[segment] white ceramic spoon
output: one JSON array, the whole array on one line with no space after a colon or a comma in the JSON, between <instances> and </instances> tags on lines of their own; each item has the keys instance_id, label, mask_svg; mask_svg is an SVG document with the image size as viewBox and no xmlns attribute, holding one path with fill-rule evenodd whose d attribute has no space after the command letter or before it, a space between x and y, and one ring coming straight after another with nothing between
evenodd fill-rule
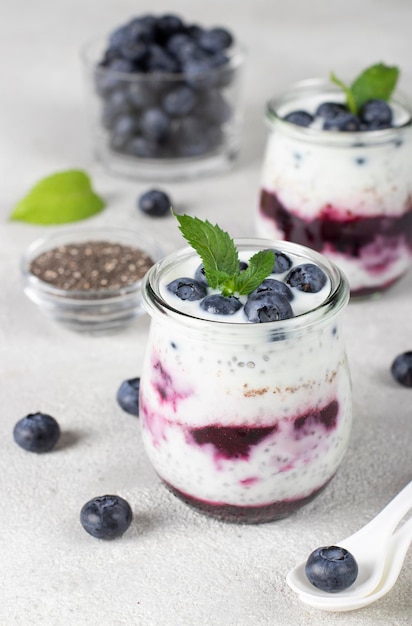
<instances>
[{"instance_id":1,"label":"white ceramic spoon","mask_svg":"<svg viewBox=\"0 0 412 626\"><path fill-rule=\"evenodd\" d=\"M316 588L308 580L305 573L306 561L302 562L290 571L286 579L288 585L304 599L317 601L322 599L322 604L332 605L343 599L358 598L366 596L374 591L381 581L391 538L394 530L401 520L412 507L412 480L377 516L353 535L343 540L332 544L346 548L355 558L358 564L359 570L357 579L348 589L337 593L329 593Z\"/></svg>"},{"instance_id":2,"label":"white ceramic spoon","mask_svg":"<svg viewBox=\"0 0 412 626\"><path fill-rule=\"evenodd\" d=\"M396 582L400 574L405 557L412 542L412 516L391 538L389 544L387 557L381 580L376 589L369 595L360 597L344 598L336 597L334 604L325 604L324 600L306 596L299 596L301 601L312 606L312 607L327 611L336 612L349 611L359 609L371 604L384 596L390 591Z\"/></svg>"}]
</instances>

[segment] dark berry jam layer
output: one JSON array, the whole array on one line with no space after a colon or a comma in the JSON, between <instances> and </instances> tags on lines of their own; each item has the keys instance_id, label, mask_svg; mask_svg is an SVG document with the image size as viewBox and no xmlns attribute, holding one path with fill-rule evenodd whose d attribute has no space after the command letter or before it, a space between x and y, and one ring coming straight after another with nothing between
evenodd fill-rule
<instances>
[{"instance_id":1,"label":"dark berry jam layer","mask_svg":"<svg viewBox=\"0 0 412 626\"><path fill-rule=\"evenodd\" d=\"M275 436L278 430L278 422L270 426L246 426L242 427L232 426L224 426L216 424L188 429L191 437L197 445L202 446L209 444L213 448L215 459L239 459L247 460L254 447L262 442L267 438ZM293 431L295 440L313 436L314 431L318 430L321 435L336 428L339 409L338 401L334 400L322 408L317 408L293 418L294 427Z\"/></svg>"},{"instance_id":2,"label":"dark berry jam layer","mask_svg":"<svg viewBox=\"0 0 412 626\"><path fill-rule=\"evenodd\" d=\"M325 250L332 250L349 257L362 260L362 266L372 275L378 275L386 271L390 265L398 260L398 251L400 246L406 246L412 252L412 203L402 215L392 216L352 216L348 217L331 205L326 205L319 216L311 220L304 220L288 210L279 200L275 194L263 189L260 195L260 211L267 218L271 219L283 233L285 239L301 244L321 252ZM370 248L373 259L369 264L367 248Z\"/></svg>"},{"instance_id":3,"label":"dark berry jam layer","mask_svg":"<svg viewBox=\"0 0 412 626\"><path fill-rule=\"evenodd\" d=\"M177 497L188 505L202 513L224 522L243 524L255 524L266 523L283 519L289 516L311 501L326 488L330 480L307 496L303 498L291 500L285 500L259 506L238 506L222 503L213 503L195 498L177 489L165 481L163 481L167 488Z\"/></svg>"}]
</instances>

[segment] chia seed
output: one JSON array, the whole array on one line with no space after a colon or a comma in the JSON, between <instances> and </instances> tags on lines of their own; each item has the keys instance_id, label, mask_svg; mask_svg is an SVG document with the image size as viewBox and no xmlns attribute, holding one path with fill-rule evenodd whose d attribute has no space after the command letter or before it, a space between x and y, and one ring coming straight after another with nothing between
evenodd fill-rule
<instances>
[{"instance_id":1,"label":"chia seed","mask_svg":"<svg viewBox=\"0 0 412 626\"><path fill-rule=\"evenodd\" d=\"M35 258L30 265L30 272L40 280L62 290L92 292L97 291L117 290L132 285L141 279L154 262L150 256L143 250L120 244L98 240L62 245L44 252Z\"/></svg>"}]
</instances>

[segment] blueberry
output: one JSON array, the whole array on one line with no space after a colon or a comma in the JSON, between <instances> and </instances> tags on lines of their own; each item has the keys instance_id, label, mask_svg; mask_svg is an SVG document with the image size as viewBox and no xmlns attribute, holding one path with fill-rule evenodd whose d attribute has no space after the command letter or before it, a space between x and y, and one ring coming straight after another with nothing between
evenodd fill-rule
<instances>
[{"instance_id":1,"label":"blueberry","mask_svg":"<svg viewBox=\"0 0 412 626\"><path fill-rule=\"evenodd\" d=\"M197 267L197 268L195 272L195 280L205 285L208 285L203 264L202 264Z\"/></svg>"},{"instance_id":2,"label":"blueberry","mask_svg":"<svg viewBox=\"0 0 412 626\"><path fill-rule=\"evenodd\" d=\"M122 45L130 40L130 34L128 24L120 26L113 31L109 36L109 45L113 48L119 49Z\"/></svg>"},{"instance_id":3,"label":"blueberry","mask_svg":"<svg viewBox=\"0 0 412 626\"><path fill-rule=\"evenodd\" d=\"M134 69L133 63L129 60L121 58L116 58L108 64L107 68L114 72L118 73L127 74L133 73Z\"/></svg>"},{"instance_id":4,"label":"blueberry","mask_svg":"<svg viewBox=\"0 0 412 626\"><path fill-rule=\"evenodd\" d=\"M118 390L116 396L117 402L124 411L135 416L139 416L139 401L140 379L141 378L137 377L123 381Z\"/></svg>"},{"instance_id":5,"label":"blueberry","mask_svg":"<svg viewBox=\"0 0 412 626\"><path fill-rule=\"evenodd\" d=\"M209 89L215 85L218 78L218 74L212 64L210 58L206 57L196 58L191 57L190 60L186 61L183 67L187 83L196 89L204 90Z\"/></svg>"},{"instance_id":6,"label":"blueberry","mask_svg":"<svg viewBox=\"0 0 412 626\"><path fill-rule=\"evenodd\" d=\"M127 92L123 89L116 89L110 93L104 103L102 116L106 127L111 127L116 118L121 115L131 113L132 107Z\"/></svg>"},{"instance_id":7,"label":"blueberry","mask_svg":"<svg viewBox=\"0 0 412 626\"><path fill-rule=\"evenodd\" d=\"M152 44L149 48L148 54L147 65L147 70L150 72L158 72L173 73L177 72L179 68L176 60L167 50L156 44Z\"/></svg>"},{"instance_id":8,"label":"blueberry","mask_svg":"<svg viewBox=\"0 0 412 626\"><path fill-rule=\"evenodd\" d=\"M408 351L398 355L394 360L391 366L391 372L395 380L402 385L408 387L412 387L412 351Z\"/></svg>"},{"instance_id":9,"label":"blueberry","mask_svg":"<svg viewBox=\"0 0 412 626\"><path fill-rule=\"evenodd\" d=\"M200 307L207 312L214 314L228 315L232 315L238 311L242 306L242 305L239 299L233 296L225 296L221 294L213 294L205 297L200 303Z\"/></svg>"},{"instance_id":10,"label":"blueberry","mask_svg":"<svg viewBox=\"0 0 412 626\"><path fill-rule=\"evenodd\" d=\"M131 508L128 502L119 496L111 495L105 495L100 497L96 497L87 502L82 508L80 514L80 521L84 529L92 536L101 539L110 540L123 535L130 525L133 516Z\"/></svg>"},{"instance_id":11,"label":"blueberry","mask_svg":"<svg viewBox=\"0 0 412 626\"><path fill-rule=\"evenodd\" d=\"M158 96L155 89L154 89L150 80L146 80L141 82L133 82L128 87L128 99L135 109L141 109L152 108L157 104Z\"/></svg>"},{"instance_id":12,"label":"blueberry","mask_svg":"<svg viewBox=\"0 0 412 626\"><path fill-rule=\"evenodd\" d=\"M139 31L142 25L148 34L150 40L154 40L156 32L157 20L156 16L150 14L146 14L132 19L129 23L129 27L132 29L137 27Z\"/></svg>"},{"instance_id":13,"label":"blueberry","mask_svg":"<svg viewBox=\"0 0 412 626\"><path fill-rule=\"evenodd\" d=\"M120 51L123 57L124 58L133 62L134 63L140 63L147 59L149 51L147 44L143 42L139 41L127 41L120 46Z\"/></svg>"},{"instance_id":14,"label":"blueberry","mask_svg":"<svg viewBox=\"0 0 412 626\"><path fill-rule=\"evenodd\" d=\"M286 284L281 281L274 279L267 278L251 293L254 294L272 291L280 294L284 297L289 301L293 300L294 296L291 290Z\"/></svg>"},{"instance_id":15,"label":"blueberry","mask_svg":"<svg viewBox=\"0 0 412 626\"><path fill-rule=\"evenodd\" d=\"M318 107L314 115L324 118L322 119L333 119L338 116L348 112L347 108L343 104L332 102L322 102Z\"/></svg>"},{"instance_id":16,"label":"blueberry","mask_svg":"<svg viewBox=\"0 0 412 626\"><path fill-rule=\"evenodd\" d=\"M200 116L207 121L221 125L226 122L231 118L232 112L230 106L219 90L213 89L202 93L202 97L196 109L196 114Z\"/></svg>"},{"instance_id":17,"label":"blueberry","mask_svg":"<svg viewBox=\"0 0 412 626\"><path fill-rule=\"evenodd\" d=\"M128 154L142 158L160 158L160 149L158 145L148 140L143 137L134 137L125 145L125 150Z\"/></svg>"},{"instance_id":18,"label":"blueberry","mask_svg":"<svg viewBox=\"0 0 412 626\"><path fill-rule=\"evenodd\" d=\"M130 114L123 114L115 119L112 125L111 146L114 149L122 149L133 136L138 129L138 122L135 116Z\"/></svg>"},{"instance_id":19,"label":"blueberry","mask_svg":"<svg viewBox=\"0 0 412 626\"><path fill-rule=\"evenodd\" d=\"M182 300L186 300L193 301L202 299L206 296L207 292L205 285L199 282L194 279L186 277L182 277L174 280L167 285L167 289L172 293L179 297Z\"/></svg>"},{"instance_id":20,"label":"blueberry","mask_svg":"<svg viewBox=\"0 0 412 626\"><path fill-rule=\"evenodd\" d=\"M305 127L309 127L312 123L314 119L312 115L305 111L301 110L296 110L298 111L293 111L288 114L283 118L284 120L299 126Z\"/></svg>"},{"instance_id":21,"label":"blueberry","mask_svg":"<svg viewBox=\"0 0 412 626\"><path fill-rule=\"evenodd\" d=\"M180 17L174 14L166 14L161 16L157 19L156 26L157 35L160 40L166 40L175 35L182 32L184 28L184 24Z\"/></svg>"},{"instance_id":22,"label":"blueberry","mask_svg":"<svg viewBox=\"0 0 412 626\"><path fill-rule=\"evenodd\" d=\"M286 283L304 292L315 293L319 292L324 286L326 284L327 278L324 272L317 266L311 263L307 263L294 267L289 273L286 278Z\"/></svg>"},{"instance_id":23,"label":"blueberry","mask_svg":"<svg viewBox=\"0 0 412 626\"><path fill-rule=\"evenodd\" d=\"M190 45L191 41L195 45L192 41L188 34L181 32L182 33L177 33L171 36L168 40L166 46L167 50L173 55L179 59L180 57L180 51L182 47L188 44Z\"/></svg>"},{"instance_id":24,"label":"blueberry","mask_svg":"<svg viewBox=\"0 0 412 626\"><path fill-rule=\"evenodd\" d=\"M172 53L178 60L182 66L187 62L201 59L205 57L205 53L201 49L196 42L189 38L184 39L182 38L178 40L176 39L170 41L170 45L173 49Z\"/></svg>"},{"instance_id":25,"label":"blueberry","mask_svg":"<svg viewBox=\"0 0 412 626\"><path fill-rule=\"evenodd\" d=\"M163 97L162 102L162 107L166 112L169 115L173 117L183 117L189 114L195 107L197 100L197 96L193 89L188 86L182 85L172 90Z\"/></svg>"},{"instance_id":26,"label":"blueberry","mask_svg":"<svg viewBox=\"0 0 412 626\"><path fill-rule=\"evenodd\" d=\"M314 586L324 591L332 593L343 591L352 585L356 579L358 574L358 566L355 559L350 552L343 548L335 546L325 546L318 549L311 553L307 561L305 568L305 572L308 579Z\"/></svg>"},{"instance_id":27,"label":"blueberry","mask_svg":"<svg viewBox=\"0 0 412 626\"><path fill-rule=\"evenodd\" d=\"M13 432L14 441L21 447L27 451L39 453L46 452L52 449L57 442L60 436L60 428L58 423L52 416L39 412L26 416L18 421L15 426Z\"/></svg>"},{"instance_id":28,"label":"blueberry","mask_svg":"<svg viewBox=\"0 0 412 626\"><path fill-rule=\"evenodd\" d=\"M139 209L150 216L164 216L170 211L171 203L169 196L161 190L157 189L151 189L139 196L138 205Z\"/></svg>"},{"instance_id":29,"label":"blueberry","mask_svg":"<svg viewBox=\"0 0 412 626\"><path fill-rule=\"evenodd\" d=\"M186 32L189 37L195 40L197 40L201 34L204 30L200 25L196 24L192 24L188 26L186 26Z\"/></svg>"},{"instance_id":30,"label":"blueberry","mask_svg":"<svg viewBox=\"0 0 412 626\"><path fill-rule=\"evenodd\" d=\"M360 120L356 115L349 113L343 113L331 118L325 119L323 126L324 130L332 131L349 132L359 131L361 126Z\"/></svg>"},{"instance_id":31,"label":"blueberry","mask_svg":"<svg viewBox=\"0 0 412 626\"><path fill-rule=\"evenodd\" d=\"M367 126L369 130L375 130L379 129L390 128L392 124L392 109L384 100L378 99L371 99L362 106L360 113L360 118Z\"/></svg>"},{"instance_id":32,"label":"blueberry","mask_svg":"<svg viewBox=\"0 0 412 626\"><path fill-rule=\"evenodd\" d=\"M154 40L156 25L156 19L152 16L148 16L144 17L140 17L133 19L129 22L127 26L128 30L128 39L133 42L147 44L152 43Z\"/></svg>"},{"instance_id":33,"label":"blueberry","mask_svg":"<svg viewBox=\"0 0 412 626\"><path fill-rule=\"evenodd\" d=\"M200 46L205 50L211 53L219 52L231 46L233 42L233 38L230 32L223 28L216 27L208 30L202 30L198 35L197 40Z\"/></svg>"},{"instance_id":34,"label":"blueberry","mask_svg":"<svg viewBox=\"0 0 412 626\"><path fill-rule=\"evenodd\" d=\"M113 130L114 134L127 138L133 135L138 129L139 125L136 117L132 114L125 114L118 116L113 126Z\"/></svg>"},{"instance_id":35,"label":"blueberry","mask_svg":"<svg viewBox=\"0 0 412 626\"><path fill-rule=\"evenodd\" d=\"M206 126L201 120L194 116L188 116L180 120L173 131L173 144L178 155L182 157L190 157L202 155L209 150L210 142L213 137L210 133L211 128Z\"/></svg>"},{"instance_id":36,"label":"blueberry","mask_svg":"<svg viewBox=\"0 0 412 626\"><path fill-rule=\"evenodd\" d=\"M165 139L169 133L170 127L170 118L159 108L148 108L142 114L140 122L141 131L144 137L154 141L159 142Z\"/></svg>"},{"instance_id":37,"label":"blueberry","mask_svg":"<svg viewBox=\"0 0 412 626\"><path fill-rule=\"evenodd\" d=\"M269 322L287 319L293 317L293 311L286 297L281 294L274 291L262 291L264 292L250 294L244 308L245 313L247 318L250 322L257 323Z\"/></svg>"},{"instance_id":38,"label":"blueberry","mask_svg":"<svg viewBox=\"0 0 412 626\"><path fill-rule=\"evenodd\" d=\"M273 251L275 256L275 260L274 265L272 271L273 274L280 274L285 272L289 270L292 266L292 260L285 254L275 249Z\"/></svg>"}]
</instances>

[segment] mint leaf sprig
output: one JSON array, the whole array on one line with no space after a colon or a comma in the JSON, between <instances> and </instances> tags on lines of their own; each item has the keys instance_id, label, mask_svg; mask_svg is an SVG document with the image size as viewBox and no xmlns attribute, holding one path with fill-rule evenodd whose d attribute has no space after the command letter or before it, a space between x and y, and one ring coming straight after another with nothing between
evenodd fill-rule
<instances>
[{"instance_id":1,"label":"mint leaf sprig","mask_svg":"<svg viewBox=\"0 0 412 626\"><path fill-rule=\"evenodd\" d=\"M260 284L272 271L274 265L275 257L273 250L263 250L256 253L249 259L248 266L245 270L240 271L238 253L233 240L227 232L222 230L217 224L213 225L208 221L203 221L198 218L187 215L178 215L171 210L178 221L180 230L183 236L199 255L203 263L205 275L210 288L220 290L223 296L242 295L247 295L257 288Z\"/></svg>"},{"instance_id":2,"label":"mint leaf sprig","mask_svg":"<svg viewBox=\"0 0 412 626\"><path fill-rule=\"evenodd\" d=\"M367 68L348 86L342 81L332 72L330 76L330 80L344 91L346 98L346 104L351 113L358 114L361 108L368 100L373 99L389 100L396 86L399 76L399 68L395 66L387 66L382 63L378 63Z\"/></svg>"}]
</instances>

